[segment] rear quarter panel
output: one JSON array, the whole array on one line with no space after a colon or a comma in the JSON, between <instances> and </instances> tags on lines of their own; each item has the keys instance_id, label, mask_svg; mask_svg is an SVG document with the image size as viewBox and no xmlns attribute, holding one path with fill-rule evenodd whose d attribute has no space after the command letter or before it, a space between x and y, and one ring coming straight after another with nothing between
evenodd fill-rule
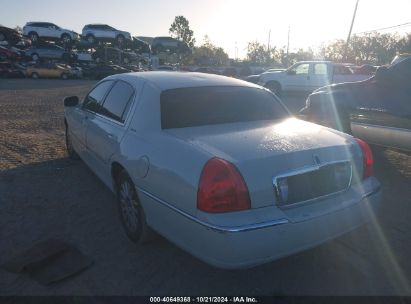
<instances>
[{"instance_id":1,"label":"rear quarter panel","mask_svg":"<svg viewBox=\"0 0 411 304\"><path fill-rule=\"evenodd\" d=\"M197 186L202 169L205 163L211 156L207 153L196 148L188 143L170 135L165 131L161 129L160 108L160 90L147 83L142 90L141 95L135 105L134 114L130 123L129 131L125 136L120 147L121 154L133 156L126 160L127 166L132 174L137 186L180 209L190 214L196 214ZM141 167L141 157L148 159L149 163L148 173L144 176Z\"/></svg>"}]
</instances>

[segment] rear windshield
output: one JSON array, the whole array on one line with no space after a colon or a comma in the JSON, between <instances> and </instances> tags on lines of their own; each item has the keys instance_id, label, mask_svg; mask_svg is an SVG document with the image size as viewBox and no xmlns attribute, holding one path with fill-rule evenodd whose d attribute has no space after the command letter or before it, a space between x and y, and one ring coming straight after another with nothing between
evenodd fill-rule
<instances>
[{"instance_id":1,"label":"rear windshield","mask_svg":"<svg viewBox=\"0 0 411 304\"><path fill-rule=\"evenodd\" d=\"M230 87L218 86L216 87L199 87L175 89L164 91L161 95L161 117L162 129L180 128L231 123L280 119L289 116L289 114L282 104L270 93L262 89L245 87Z\"/></svg>"}]
</instances>

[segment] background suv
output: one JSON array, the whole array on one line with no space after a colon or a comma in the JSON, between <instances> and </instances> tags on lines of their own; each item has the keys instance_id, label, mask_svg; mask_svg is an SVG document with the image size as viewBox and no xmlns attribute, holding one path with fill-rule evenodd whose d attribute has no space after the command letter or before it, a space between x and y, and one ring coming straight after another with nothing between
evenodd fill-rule
<instances>
[{"instance_id":1,"label":"background suv","mask_svg":"<svg viewBox=\"0 0 411 304\"><path fill-rule=\"evenodd\" d=\"M121 45L127 40L131 40L131 35L129 32L123 31L118 30L108 25L102 24L90 24L83 27L82 34L86 38L89 43L94 43L98 40L105 41L113 41L120 45Z\"/></svg>"},{"instance_id":2,"label":"background suv","mask_svg":"<svg viewBox=\"0 0 411 304\"><path fill-rule=\"evenodd\" d=\"M39 38L55 40L59 40L65 43L69 43L73 40L77 40L81 37L75 32L70 30L64 29L52 23L42 22L28 22L23 28L23 34L28 36L32 42L37 42Z\"/></svg>"}]
</instances>

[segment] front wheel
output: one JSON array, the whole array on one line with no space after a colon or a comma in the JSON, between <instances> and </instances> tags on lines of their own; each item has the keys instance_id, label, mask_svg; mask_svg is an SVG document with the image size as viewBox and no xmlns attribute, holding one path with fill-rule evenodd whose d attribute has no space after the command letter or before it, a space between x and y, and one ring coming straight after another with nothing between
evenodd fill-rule
<instances>
[{"instance_id":1,"label":"front wheel","mask_svg":"<svg viewBox=\"0 0 411 304\"><path fill-rule=\"evenodd\" d=\"M35 72L31 74L31 78L35 79L39 79L39 74Z\"/></svg>"},{"instance_id":2,"label":"front wheel","mask_svg":"<svg viewBox=\"0 0 411 304\"><path fill-rule=\"evenodd\" d=\"M64 74L61 74L61 79L66 80L68 79L68 75L66 73L62 73Z\"/></svg>"},{"instance_id":3,"label":"front wheel","mask_svg":"<svg viewBox=\"0 0 411 304\"><path fill-rule=\"evenodd\" d=\"M145 214L138 197L136 191L134 184L128 174L124 171L122 171L117 178L117 197L120 215L120 218L126 233L129 239L136 243L141 244L146 242L149 240L152 233L146 222Z\"/></svg>"},{"instance_id":4,"label":"front wheel","mask_svg":"<svg viewBox=\"0 0 411 304\"><path fill-rule=\"evenodd\" d=\"M266 83L266 88L268 89L276 95L281 97L282 91L281 85L277 82L273 81Z\"/></svg>"}]
</instances>

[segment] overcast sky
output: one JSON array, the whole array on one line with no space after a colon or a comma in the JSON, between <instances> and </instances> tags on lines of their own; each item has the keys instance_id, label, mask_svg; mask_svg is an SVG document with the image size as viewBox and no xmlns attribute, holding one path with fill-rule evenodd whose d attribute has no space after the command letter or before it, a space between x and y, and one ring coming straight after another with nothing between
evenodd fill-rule
<instances>
[{"instance_id":1,"label":"overcast sky","mask_svg":"<svg viewBox=\"0 0 411 304\"><path fill-rule=\"evenodd\" d=\"M80 32L84 25L90 23L107 23L119 29L130 31L134 36L161 36L168 35L168 30L175 16L183 15L189 20L191 28L194 32L198 44L202 42L204 35L208 35L213 43L222 47L229 53L230 57L235 57L237 44L239 58L245 56L247 42L255 40L268 44L268 32L271 30L270 45L283 47L287 42L288 26L291 30L290 41L290 49L314 47L331 40L347 36L356 0L286 0L282 1L272 0L152 0L148 1L138 0L63 0L0 0L0 24L11 27L22 26L29 21L47 21L55 23L60 26ZM359 32L411 22L411 0L360 0L355 24L353 32ZM388 31L411 32L411 26Z\"/></svg>"}]
</instances>

